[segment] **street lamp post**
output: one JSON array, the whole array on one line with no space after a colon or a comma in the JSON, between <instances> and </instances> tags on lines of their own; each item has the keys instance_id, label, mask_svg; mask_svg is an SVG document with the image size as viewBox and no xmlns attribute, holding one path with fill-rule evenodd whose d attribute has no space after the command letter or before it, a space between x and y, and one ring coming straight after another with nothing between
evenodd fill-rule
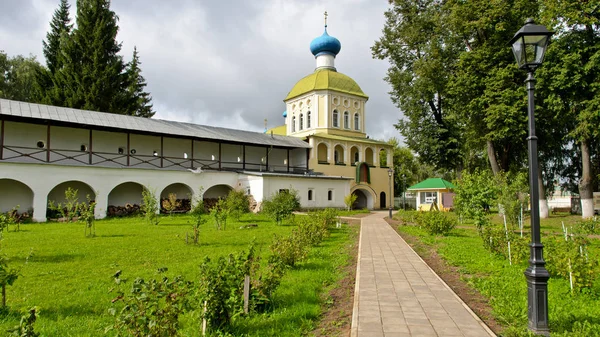
<instances>
[{"instance_id":1,"label":"street lamp post","mask_svg":"<svg viewBox=\"0 0 600 337\"><path fill-rule=\"evenodd\" d=\"M528 328L534 333L549 336L548 321L547 284L550 275L545 267L545 262L543 258L543 246L541 242L539 208L537 135L535 135L534 98L534 90L535 80L533 74L537 67L541 65L549 39L553 32L549 32L544 26L536 25L532 19L528 19L523 27L518 31L510 42L512 47L515 58L520 68L527 70L528 74L526 81L528 94L528 110L529 128L528 147L529 175L531 203L531 238L529 266L524 273L527 279L528 293Z\"/></svg>"},{"instance_id":2,"label":"street lamp post","mask_svg":"<svg viewBox=\"0 0 600 337\"><path fill-rule=\"evenodd\" d=\"M393 181L392 181L394 170L391 168L388 169L388 170L390 194L389 201L390 199L389 208L389 218L392 219L392 206L393 202L392 187Z\"/></svg>"},{"instance_id":3,"label":"street lamp post","mask_svg":"<svg viewBox=\"0 0 600 337\"><path fill-rule=\"evenodd\" d=\"M403 173L402 179L403 177L403 209L406 210L406 200L405 202L406 194L406 178L404 174Z\"/></svg>"}]
</instances>

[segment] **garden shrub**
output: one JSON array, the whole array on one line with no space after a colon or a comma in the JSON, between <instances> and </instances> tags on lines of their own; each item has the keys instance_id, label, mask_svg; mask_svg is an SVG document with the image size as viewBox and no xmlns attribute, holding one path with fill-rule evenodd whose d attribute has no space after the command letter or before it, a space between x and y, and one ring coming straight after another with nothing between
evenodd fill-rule
<instances>
[{"instance_id":1,"label":"garden shrub","mask_svg":"<svg viewBox=\"0 0 600 337\"><path fill-rule=\"evenodd\" d=\"M193 288L191 282L184 280L180 275L172 279L165 277L159 280L153 279L148 282L141 278L136 278L133 282L129 293L118 291L117 296L112 302L123 302L124 306L118 312L114 307L110 309L110 313L115 316L115 324L107 329L116 330L132 336L145 336L168 337L177 335L177 330L179 326L179 316L191 308L191 299L189 295ZM121 285L120 271L115 274L115 281ZM165 268L159 271L163 272L167 270Z\"/></svg>"},{"instance_id":2,"label":"garden shrub","mask_svg":"<svg viewBox=\"0 0 600 337\"><path fill-rule=\"evenodd\" d=\"M344 202L346 206L348 211L351 211L356 201L358 196L355 194L351 193L344 197Z\"/></svg>"},{"instance_id":3,"label":"garden shrub","mask_svg":"<svg viewBox=\"0 0 600 337\"><path fill-rule=\"evenodd\" d=\"M243 190L237 191L232 189L228 194L225 200L225 205L229 213L238 222L240 218L243 214L249 213L249 198L247 194Z\"/></svg>"},{"instance_id":4,"label":"garden shrub","mask_svg":"<svg viewBox=\"0 0 600 337\"><path fill-rule=\"evenodd\" d=\"M212 328L219 329L227 329L230 325L233 318L243 313L243 287L245 275L251 275L252 270L256 268L256 262L253 245L247 253L243 252L226 256L221 256L213 263L207 256L200 266L199 299L200 304L206 303L206 310L204 317Z\"/></svg>"},{"instance_id":5,"label":"garden shrub","mask_svg":"<svg viewBox=\"0 0 600 337\"><path fill-rule=\"evenodd\" d=\"M586 234L600 234L600 220L599 220L596 217L583 220L575 224L576 229L579 233Z\"/></svg>"},{"instance_id":6,"label":"garden shrub","mask_svg":"<svg viewBox=\"0 0 600 337\"><path fill-rule=\"evenodd\" d=\"M225 230L226 228L227 220L229 216L229 210L227 207L225 199L219 199L215 205L210 209L210 215L214 218L215 226L217 230Z\"/></svg>"},{"instance_id":7,"label":"garden shrub","mask_svg":"<svg viewBox=\"0 0 600 337\"><path fill-rule=\"evenodd\" d=\"M546 267L551 275L557 275L563 277L568 280L572 278L574 290L580 291L585 288L591 288L599 271L599 264L598 257L594 254L589 254L587 247L589 241L586 237L578 235L573 235L566 238L563 236L552 236L544 240L545 250L544 255L546 262Z\"/></svg>"},{"instance_id":8,"label":"garden shrub","mask_svg":"<svg viewBox=\"0 0 600 337\"><path fill-rule=\"evenodd\" d=\"M168 198L163 200L162 201L162 206L163 210L171 215L172 215L173 212L181 207L182 203L181 200L177 199L177 195L174 193L169 193Z\"/></svg>"},{"instance_id":9,"label":"garden shrub","mask_svg":"<svg viewBox=\"0 0 600 337\"><path fill-rule=\"evenodd\" d=\"M281 224L282 220L289 218L295 210L297 210L300 206L299 198L298 194L296 190L290 189L291 190L281 191L275 194L270 198L263 201L262 206L262 211L270 217L279 224Z\"/></svg>"},{"instance_id":10,"label":"garden shrub","mask_svg":"<svg viewBox=\"0 0 600 337\"><path fill-rule=\"evenodd\" d=\"M146 220L149 224L158 225L159 221L157 214L159 210L158 203L157 199L155 195L155 191L149 187L145 187L142 191L142 211Z\"/></svg>"},{"instance_id":11,"label":"garden shrub","mask_svg":"<svg viewBox=\"0 0 600 337\"><path fill-rule=\"evenodd\" d=\"M77 207L79 214L79 220L85 223L84 230L84 236L89 237L95 237L95 210L96 202L91 200L90 195L86 195L87 203L79 203Z\"/></svg>"},{"instance_id":12,"label":"garden shrub","mask_svg":"<svg viewBox=\"0 0 600 337\"><path fill-rule=\"evenodd\" d=\"M405 224L418 224L420 216L422 216L423 212L414 210L398 210L398 211L394 217L395 218L397 218Z\"/></svg>"},{"instance_id":13,"label":"garden shrub","mask_svg":"<svg viewBox=\"0 0 600 337\"><path fill-rule=\"evenodd\" d=\"M508 242L511 242L510 260L512 264L517 264L526 262L529 257L529 241L528 237L521 237L517 234L509 227L507 232L504 226L499 225L495 226L489 225L484 227L483 227L479 233L482 239L483 245L490 252L509 259Z\"/></svg>"},{"instance_id":14,"label":"garden shrub","mask_svg":"<svg viewBox=\"0 0 600 337\"><path fill-rule=\"evenodd\" d=\"M431 235L446 235L457 225L457 220L451 217L446 213L435 211L425 212L419 217L420 225L424 227Z\"/></svg>"},{"instance_id":15,"label":"garden shrub","mask_svg":"<svg viewBox=\"0 0 600 337\"><path fill-rule=\"evenodd\" d=\"M294 230L289 237L283 237L275 235L272 243L270 246L271 256L275 259L271 262L279 261L286 266L293 267L298 262L304 259L307 255L307 246L302 235L296 230Z\"/></svg>"},{"instance_id":16,"label":"garden shrub","mask_svg":"<svg viewBox=\"0 0 600 337\"><path fill-rule=\"evenodd\" d=\"M303 244L315 246L314 245L319 245L328 234L328 230L326 225L318 217L314 217L310 216L302 216L297 219L298 224L297 233L299 239Z\"/></svg>"},{"instance_id":17,"label":"garden shrub","mask_svg":"<svg viewBox=\"0 0 600 337\"><path fill-rule=\"evenodd\" d=\"M197 245L199 242L200 227L207 222L207 216L203 201L200 199L198 199L191 208L189 213L191 214L192 218L192 228L193 234L192 232L193 243Z\"/></svg>"},{"instance_id":18,"label":"garden shrub","mask_svg":"<svg viewBox=\"0 0 600 337\"><path fill-rule=\"evenodd\" d=\"M37 337L41 335L35 332L34 328L34 324L37 319L39 310L37 307L32 307L25 312L21 317L19 325L9 330L10 336L19 337Z\"/></svg>"},{"instance_id":19,"label":"garden shrub","mask_svg":"<svg viewBox=\"0 0 600 337\"><path fill-rule=\"evenodd\" d=\"M280 284L286 270L286 266L277 258L271 258L266 267L258 272L253 274L251 281L251 307L253 311L260 312L266 311L267 309L271 308L273 294Z\"/></svg>"}]
</instances>

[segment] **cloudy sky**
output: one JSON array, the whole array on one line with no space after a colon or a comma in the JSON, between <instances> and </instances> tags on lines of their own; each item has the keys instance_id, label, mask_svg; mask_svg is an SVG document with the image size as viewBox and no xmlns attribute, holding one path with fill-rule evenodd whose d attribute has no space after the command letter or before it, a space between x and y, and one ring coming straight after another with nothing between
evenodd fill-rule
<instances>
[{"instance_id":1,"label":"cloudy sky","mask_svg":"<svg viewBox=\"0 0 600 337\"><path fill-rule=\"evenodd\" d=\"M309 50L310 41L323 33L323 11L328 10L328 33L341 41L342 49L336 60L337 70L354 78L370 98L367 104L367 132L372 138L383 139L400 136L393 126L401 115L391 102L388 93L390 87L383 79L389 66L387 62L372 59L370 48L380 36L384 21L384 12L388 6L388 0L113 0L111 6L119 17L120 31L116 39L122 42L122 53L127 61L131 60L132 49L137 46L141 58L143 74L148 83L147 89L152 95L157 118L257 131L264 130L264 119L268 118L268 128L283 124L284 98L298 80L314 71L315 61ZM42 45L53 13L60 0L1 0L0 5L0 49L12 56L33 54L43 63ZM71 0L71 16L75 15L75 0Z\"/></svg>"}]
</instances>

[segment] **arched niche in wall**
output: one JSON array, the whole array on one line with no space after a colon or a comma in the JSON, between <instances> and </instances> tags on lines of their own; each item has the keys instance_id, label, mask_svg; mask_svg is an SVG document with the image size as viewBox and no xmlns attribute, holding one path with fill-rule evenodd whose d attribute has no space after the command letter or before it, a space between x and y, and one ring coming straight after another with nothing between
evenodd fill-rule
<instances>
[{"instance_id":1,"label":"arched niche in wall","mask_svg":"<svg viewBox=\"0 0 600 337\"><path fill-rule=\"evenodd\" d=\"M135 182L125 182L118 185L111 190L108 196L108 206L126 206L127 204L140 206L142 203L142 193L145 187L139 183Z\"/></svg>"},{"instance_id":2,"label":"arched niche in wall","mask_svg":"<svg viewBox=\"0 0 600 337\"><path fill-rule=\"evenodd\" d=\"M96 192L86 183L79 181L72 180L64 182L57 185L48 193L48 202L53 202L55 205L59 203L64 204L66 200L66 192L69 188L74 191L77 190L77 202L87 202L87 195L93 202L96 198Z\"/></svg>"},{"instance_id":3,"label":"arched niche in wall","mask_svg":"<svg viewBox=\"0 0 600 337\"><path fill-rule=\"evenodd\" d=\"M319 143L317 147L318 162L321 163L328 163L328 147L326 143Z\"/></svg>"},{"instance_id":4,"label":"arched niche in wall","mask_svg":"<svg viewBox=\"0 0 600 337\"><path fill-rule=\"evenodd\" d=\"M33 198L34 194L31 188L27 185L17 180L9 179L0 179L0 212L2 213L10 211L18 207L18 212L20 213L27 212L31 214L33 206Z\"/></svg>"},{"instance_id":5,"label":"arched niche in wall","mask_svg":"<svg viewBox=\"0 0 600 337\"><path fill-rule=\"evenodd\" d=\"M373 166L374 162L374 153L372 148L371 147L367 147L365 151L365 158L364 160L369 166Z\"/></svg>"},{"instance_id":6,"label":"arched niche in wall","mask_svg":"<svg viewBox=\"0 0 600 337\"><path fill-rule=\"evenodd\" d=\"M192 189L188 185L181 183L174 183L169 185L163 189L160 196L161 200L161 208L164 212L164 204L165 200L169 200L171 194L174 194L178 203L179 203L179 207L174 211L183 212L191 210L191 203L194 194Z\"/></svg>"}]
</instances>

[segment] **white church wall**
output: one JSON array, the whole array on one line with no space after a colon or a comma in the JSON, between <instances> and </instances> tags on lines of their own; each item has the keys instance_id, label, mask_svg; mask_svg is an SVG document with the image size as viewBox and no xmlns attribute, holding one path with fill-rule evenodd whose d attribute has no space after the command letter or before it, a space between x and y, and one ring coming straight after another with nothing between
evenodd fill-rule
<instances>
[{"instance_id":1,"label":"white church wall","mask_svg":"<svg viewBox=\"0 0 600 337\"><path fill-rule=\"evenodd\" d=\"M45 149L47 145L47 126L42 125L14 122L9 122L5 122L4 137L4 146L9 147L4 149L3 156L5 158L11 158L10 161L35 163L46 160L46 153ZM38 141L44 147L38 147L37 145ZM20 156L20 154L27 154L30 156Z\"/></svg>"},{"instance_id":2,"label":"white church wall","mask_svg":"<svg viewBox=\"0 0 600 337\"><path fill-rule=\"evenodd\" d=\"M163 154L161 154L165 157L163 160L163 167L174 168L191 168L191 149L192 145L190 139L175 138L163 137Z\"/></svg>"},{"instance_id":3,"label":"white church wall","mask_svg":"<svg viewBox=\"0 0 600 337\"><path fill-rule=\"evenodd\" d=\"M133 168L112 168L92 166L76 166L14 163L2 162L0 166L0 179L12 179L29 186L33 192L34 221L45 221L48 195L53 188L62 183L69 181L78 181L86 184L94 191L98 192L96 199L97 204L96 211L97 218L103 218L106 214L106 210L108 206L108 197L115 187L126 182L131 182L148 187L155 192L158 198L165 187L175 183L185 184L195 191L201 186L206 190L215 185L237 186L238 174L234 172L211 172L193 173L189 171L161 170L153 170ZM131 188L120 193L116 193L113 202L123 205L125 202L136 201L141 192L141 188ZM26 194L21 187L14 187L12 183L9 188L13 195L18 192L20 196L16 200L26 200ZM9 202L3 196L0 200L0 208L12 209L14 202Z\"/></svg>"},{"instance_id":4,"label":"white church wall","mask_svg":"<svg viewBox=\"0 0 600 337\"><path fill-rule=\"evenodd\" d=\"M160 160L158 156L160 155L160 137L156 136L152 136L135 134L130 134L130 166L134 166L138 168L156 168L160 167ZM154 153L158 154L155 157Z\"/></svg>"},{"instance_id":5,"label":"white church wall","mask_svg":"<svg viewBox=\"0 0 600 337\"><path fill-rule=\"evenodd\" d=\"M209 166L212 168L216 169L218 168L219 152L219 144L215 142L199 141L194 141L194 167Z\"/></svg>"},{"instance_id":6,"label":"white church wall","mask_svg":"<svg viewBox=\"0 0 600 337\"><path fill-rule=\"evenodd\" d=\"M344 201L344 197L349 194L350 186L349 180L341 179L330 179L316 178L296 177L264 176L264 190L263 198L267 198L284 189L292 189L297 190L300 198L300 203L302 208L324 208L326 207L341 208L345 207ZM313 198L315 198L315 202L308 201L308 190L313 189ZM328 200L328 191L332 190L332 200Z\"/></svg>"},{"instance_id":7,"label":"white church wall","mask_svg":"<svg viewBox=\"0 0 600 337\"><path fill-rule=\"evenodd\" d=\"M127 134L125 133L102 131L94 130L92 134L92 150L93 154L92 159L93 164L112 167L119 167L127 165ZM122 149L122 153L118 153L121 151Z\"/></svg>"},{"instance_id":8,"label":"white church wall","mask_svg":"<svg viewBox=\"0 0 600 337\"><path fill-rule=\"evenodd\" d=\"M50 126L50 149L52 150L50 153L50 161L68 165L84 165L89 162L89 152L87 151L89 146L89 130L79 128L75 128L55 126ZM71 157L75 159L69 159L68 157Z\"/></svg>"}]
</instances>

